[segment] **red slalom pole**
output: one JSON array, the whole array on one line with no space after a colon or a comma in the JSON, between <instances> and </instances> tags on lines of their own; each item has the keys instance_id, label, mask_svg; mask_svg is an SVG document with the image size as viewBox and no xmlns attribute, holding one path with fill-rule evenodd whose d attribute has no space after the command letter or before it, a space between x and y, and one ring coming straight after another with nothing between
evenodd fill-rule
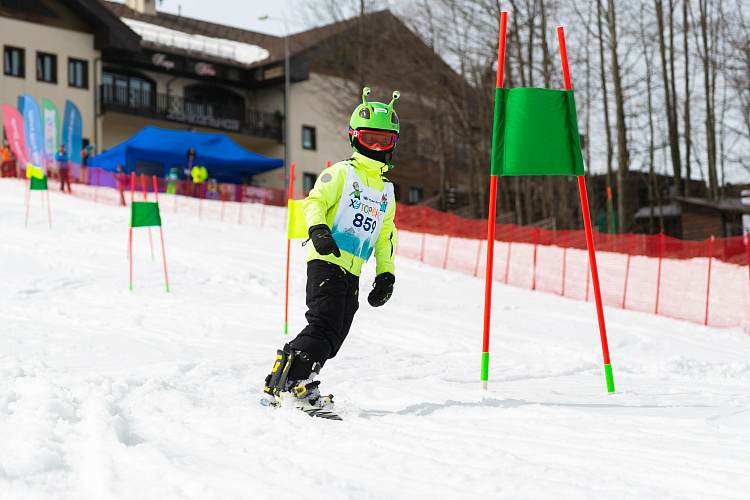
<instances>
[{"instance_id":1,"label":"red slalom pole","mask_svg":"<svg viewBox=\"0 0 750 500\"><path fill-rule=\"evenodd\" d=\"M51 221L51 211L49 193L49 189L46 190L46 191L48 215L48 221L50 229L51 229L52 226Z\"/></svg>"},{"instance_id":2,"label":"red slalom pole","mask_svg":"<svg viewBox=\"0 0 750 500\"><path fill-rule=\"evenodd\" d=\"M129 258L130 278L130 289L132 292L132 286L133 278L132 280L133 270L132 234L133 230L132 225L132 206L134 199L135 172L133 171L131 174L131 217L129 235L128 254Z\"/></svg>"},{"instance_id":3,"label":"red slalom pole","mask_svg":"<svg viewBox=\"0 0 750 500\"><path fill-rule=\"evenodd\" d=\"M714 236L712 235L710 239L709 245L708 268L707 284L706 301L705 316L704 325L708 325L709 306L710 288L711 270L712 258L714 242Z\"/></svg>"},{"instance_id":4,"label":"red slalom pole","mask_svg":"<svg viewBox=\"0 0 750 500\"><path fill-rule=\"evenodd\" d=\"M496 211L497 175L491 175L488 217L487 244L487 263L485 273L485 297L482 353L481 370L481 384L483 389L487 389L488 382L489 348L491 305L493 270ZM498 51L498 62L496 80L496 88L502 88L503 84L506 40L507 12L501 12Z\"/></svg>"},{"instance_id":5,"label":"red slalom pole","mask_svg":"<svg viewBox=\"0 0 750 500\"><path fill-rule=\"evenodd\" d=\"M26 191L25 203L26 207L25 224L25 228L27 226L28 222L29 209L31 192L30 187L30 181L31 180L27 179L26 186L27 190Z\"/></svg>"},{"instance_id":6,"label":"red slalom pole","mask_svg":"<svg viewBox=\"0 0 750 500\"><path fill-rule=\"evenodd\" d=\"M168 282L167 269L165 249L162 226L160 225L159 227L162 247L165 277L166 288L167 294L169 291L169 286ZM152 178L153 183L156 202L158 207L158 198L157 179L155 175Z\"/></svg>"},{"instance_id":7,"label":"red slalom pole","mask_svg":"<svg viewBox=\"0 0 750 500\"><path fill-rule=\"evenodd\" d=\"M288 334L288 315L289 293L289 279L290 257L291 240L288 233L287 236L287 245L286 268L286 281L285 304L285 322L284 331L285 335ZM290 202L293 198L294 175L295 164L291 162L290 169L290 174L288 198ZM290 208L290 204L288 202L288 212ZM288 219L292 214L288 214Z\"/></svg>"},{"instance_id":8,"label":"red slalom pole","mask_svg":"<svg viewBox=\"0 0 750 500\"><path fill-rule=\"evenodd\" d=\"M144 197L144 202L148 201L147 200L147 189L145 183L145 176L146 175L142 174L140 175L141 179L141 184L142 190ZM152 237L150 229L150 227L148 227L149 240L152 258L152 261L154 261L154 255Z\"/></svg>"},{"instance_id":9,"label":"red slalom pole","mask_svg":"<svg viewBox=\"0 0 750 500\"><path fill-rule=\"evenodd\" d=\"M613 393L615 390L608 346L599 279L594 246L593 235L585 182L585 177L582 175L578 177L578 183L583 215L591 275L594 289L596 307L603 355L605 374L608 392ZM563 27L557 28L561 59L562 66L566 91L572 89Z\"/></svg>"}]
</instances>

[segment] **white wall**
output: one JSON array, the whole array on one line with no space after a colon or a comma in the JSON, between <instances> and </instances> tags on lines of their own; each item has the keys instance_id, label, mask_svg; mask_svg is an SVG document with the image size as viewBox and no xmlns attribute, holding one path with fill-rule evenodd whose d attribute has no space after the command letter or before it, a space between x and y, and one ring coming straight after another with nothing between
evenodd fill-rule
<instances>
[{"instance_id":1,"label":"white wall","mask_svg":"<svg viewBox=\"0 0 750 500\"><path fill-rule=\"evenodd\" d=\"M326 168L326 163L329 159L332 164L351 157L352 149L348 141L348 125L350 115L331 108L329 104L330 100L324 97L331 90L322 75L311 73L309 80L291 84L291 105L290 150L291 160L295 165L295 178L294 183L295 197L301 197L304 173L318 174ZM316 127L316 150L310 150L302 148L302 125ZM283 187L277 171L256 177L259 182L264 182L269 187ZM357 96L342 96L343 98L352 97L354 104L351 111L356 107Z\"/></svg>"},{"instance_id":2,"label":"white wall","mask_svg":"<svg viewBox=\"0 0 750 500\"><path fill-rule=\"evenodd\" d=\"M54 103L61 117L60 126L62 127L62 117L66 99L72 101L80 110L83 120L83 137L94 142L94 62L101 55L94 47L94 39L93 34L42 25L0 16L0 32L2 44L25 49L25 75L24 79L0 74L0 102L16 108L18 96L28 93L38 101L41 107L41 99L46 98ZM57 55L57 84L36 81L36 59L37 51ZM88 90L68 86L68 57L88 61Z\"/></svg>"}]
</instances>

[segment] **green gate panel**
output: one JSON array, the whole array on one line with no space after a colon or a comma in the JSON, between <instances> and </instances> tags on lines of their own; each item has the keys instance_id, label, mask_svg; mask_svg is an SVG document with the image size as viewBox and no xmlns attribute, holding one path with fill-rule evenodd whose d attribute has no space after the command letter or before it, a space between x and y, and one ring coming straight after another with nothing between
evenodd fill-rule
<instances>
[{"instance_id":1,"label":"green gate panel","mask_svg":"<svg viewBox=\"0 0 750 500\"><path fill-rule=\"evenodd\" d=\"M131 227L162 226L161 221L159 207L157 202L137 202L133 201L131 207Z\"/></svg>"},{"instance_id":2,"label":"green gate panel","mask_svg":"<svg viewBox=\"0 0 750 500\"><path fill-rule=\"evenodd\" d=\"M47 176L45 176L41 179L32 176L30 184L30 190L47 190L48 188Z\"/></svg>"}]
</instances>

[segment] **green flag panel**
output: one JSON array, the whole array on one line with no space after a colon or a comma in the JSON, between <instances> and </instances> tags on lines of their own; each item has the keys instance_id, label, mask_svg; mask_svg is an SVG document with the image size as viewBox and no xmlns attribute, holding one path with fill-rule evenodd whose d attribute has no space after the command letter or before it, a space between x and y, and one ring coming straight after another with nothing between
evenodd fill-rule
<instances>
[{"instance_id":1,"label":"green flag panel","mask_svg":"<svg viewBox=\"0 0 750 500\"><path fill-rule=\"evenodd\" d=\"M583 176L584 172L573 90L563 91L539 88L521 88L513 89L497 88L495 102L491 174L505 176L532 175L562 175Z\"/></svg>"},{"instance_id":2,"label":"green flag panel","mask_svg":"<svg viewBox=\"0 0 750 500\"><path fill-rule=\"evenodd\" d=\"M36 177L32 176L30 179L30 190L48 190L48 181L47 183L48 178L45 176L40 179Z\"/></svg>"},{"instance_id":3,"label":"green flag panel","mask_svg":"<svg viewBox=\"0 0 750 500\"><path fill-rule=\"evenodd\" d=\"M161 226L161 221L158 203L154 202L136 202L132 202L131 215L131 227Z\"/></svg>"}]
</instances>

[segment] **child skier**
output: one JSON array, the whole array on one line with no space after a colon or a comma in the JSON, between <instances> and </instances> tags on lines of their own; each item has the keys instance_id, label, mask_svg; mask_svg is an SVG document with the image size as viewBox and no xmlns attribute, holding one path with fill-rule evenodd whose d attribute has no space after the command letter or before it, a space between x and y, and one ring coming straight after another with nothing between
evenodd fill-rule
<instances>
[{"instance_id":1,"label":"child skier","mask_svg":"<svg viewBox=\"0 0 750 500\"><path fill-rule=\"evenodd\" d=\"M382 176L392 166L390 162L399 134L399 120L392 106L400 94L396 90L390 103L366 102L370 89L364 88L362 102L351 115L349 131L350 142L355 152L351 158L335 164L321 174L302 205L311 243L307 256L306 317L308 324L294 339L279 350L272 371L266 378L264 391L271 404L277 405L286 398L292 398L296 405L322 407L332 402L332 395L321 397L317 381L313 380L328 359L336 356L348 333L358 307L359 277L363 263L374 253L376 261L376 277L367 302L376 308L386 303L392 295L395 280L394 251L396 243L394 186Z\"/></svg>"}]
</instances>

